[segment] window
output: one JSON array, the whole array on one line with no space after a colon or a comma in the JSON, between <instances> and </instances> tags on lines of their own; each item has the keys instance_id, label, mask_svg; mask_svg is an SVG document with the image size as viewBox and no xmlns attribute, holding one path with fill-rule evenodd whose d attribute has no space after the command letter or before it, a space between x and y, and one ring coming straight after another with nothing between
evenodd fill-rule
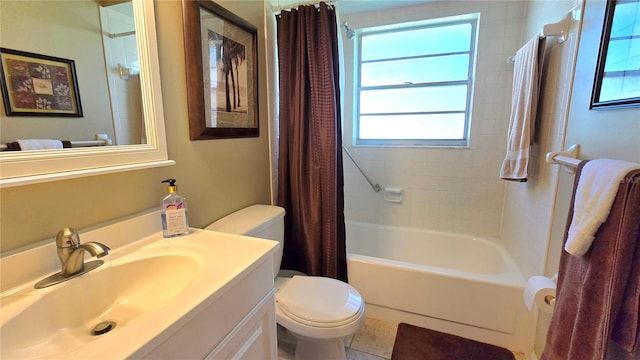
<instances>
[{"instance_id":1,"label":"window","mask_svg":"<svg viewBox=\"0 0 640 360\"><path fill-rule=\"evenodd\" d=\"M591 109L606 109L636 106L640 106L640 0L618 0L607 2L603 29L591 103Z\"/></svg>"},{"instance_id":2,"label":"window","mask_svg":"<svg viewBox=\"0 0 640 360\"><path fill-rule=\"evenodd\" d=\"M455 21L444 19L431 20L427 23L398 25L392 28L386 27L362 29L357 33L356 110L354 133L356 145L423 146L467 146L476 37L477 15L457 17Z\"/></svg>"}]
</instances>

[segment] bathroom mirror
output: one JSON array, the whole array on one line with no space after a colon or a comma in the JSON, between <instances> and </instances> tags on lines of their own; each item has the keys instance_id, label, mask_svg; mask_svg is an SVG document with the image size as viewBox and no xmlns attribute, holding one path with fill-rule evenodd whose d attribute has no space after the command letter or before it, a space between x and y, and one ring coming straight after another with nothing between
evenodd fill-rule
<instances>
[{"instance_id":1,"label":"bathroom mirror","mask_svg":"<svg viewBox=\"0 0 640 360\"><path fill-rule=\"evenodd\" d=\"M611 0L607 2L593 91L591 102L591 109L599 109L620 108L634 106L640 106L640 67L638 63L640 44L640 0Z\"/></svg>"},{"instance_id":2,"label":"bathroom mirror","mask_svg":"<svg viewBox=\"0 0 640 360\"><path fill-rule=\"evenodd\" d=\"M135 49L138 59L137 67L121 69L123 76L135 77L141 95L139 99L140 126L143 130L136 136L137 140L120 142L126 145L69 148L57 150L0 151L0 186L5 187L69 178L151 167L170 165L175 162L168 160L166 144L155 22L154 5L152 0L131 0L132 10L135 38ZM93 82L83 85L81 77L93 75L78 72L80 99L88 103L92 97L102 101L109 109L105 111L111 117L110 101L119 95L111 92L95 94ZM85 107L84 116L73 118L76 122L75 127L96 134L109 133L94 123L97 116L88 116ZM67 27L75 31L95 32L95 27L85 18L75 16L72 21L68 21ZM29 48L29 44L16 44L10 42L3 30L1 46L36 53L42 53L51 51ZM73 133L66 139L52 132L50 136L46 133L15 135L24 138L44 138L64 140L78 140ZM65 3L80 4L76 1L57 1L52 3L60 5L60 11L51 10L51 16L69 19L69 11L61 10ZM61 121L70 119L49 117L41 119L41 128L57 128ZM98 5L110 5L125 2L121 0L106 0L102 1L84 0L91 3L99 11ZM6 116L3 108L0 126L4 132L6 124L19 118ZM9 4L23 1L2 0L2 17L9 16L5 10ZM73 45L83 48L88 46L77 39ZM15 31L27 32L31 30L27 24ZM46 54L65 58L63 54ZM43 36L41 34L29 34L33 37ZM56 46L69 46L55 42ZM75 67L79 69L78 60Z\"/></svg>"}]
</instances>

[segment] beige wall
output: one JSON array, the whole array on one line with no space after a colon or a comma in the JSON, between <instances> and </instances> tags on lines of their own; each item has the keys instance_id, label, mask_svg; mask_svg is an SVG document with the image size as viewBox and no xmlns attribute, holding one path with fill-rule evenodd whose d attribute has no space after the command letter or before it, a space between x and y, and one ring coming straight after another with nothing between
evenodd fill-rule
<instances>
[{"instance_id":1,"label":"beige wall","mask_svg":"<svg viewBox=\"0 0 640 360\"><path fill-rule=\"evenodd\" d=\"M187 111L181 4L180 0L156 1L159 52L166 127L168 135L169 157L177 162L176 166L84 178L2 189L0 193L0 251L5 251L53 237L60 228L67 226L83 228L158 206L167 186L159 182L169 176L178 179L179 192L188 198L190 224L195 227L201 227L226 214L254 203L269 203L269 165L265 86L265 71L259 71L260 138L196 141L189 141ZM263 1L217 1L221 5L258 27L258 53L259 69L265 69L263 34Z\"/></svg>"},{"instance_id":2,"label":"beige wall","mask_svg":"<svg viewBox=\"0 0 640 360\"><path fill-rule=\"evenodd\" d=\"M593 83L606 1L599 1L587 0L585 6L571 104L565 142L566 146L574 144L580 144L580 159L610 158L636 162L640 162L640 108L617 109L609 110L589 110L589 104ZM571 194L573 189L574 175L561 171L554 214L551 240L546 265L545 274L551 274L557 272Z\"/></svg>"},{"instance_id":3,"label":"beige wall","mask_svg":"<svg viewBox=\"0 0 640 360\"><path fill-rule=\"evenodd\" d=\"M559 168L545 163L546 152L563 150L568 112L569 97L576 53L579 22L575 21L572 26L566 41L560 42L558 38L548 37L546 41L546 49L536 127L535 144L532 148L529 169L529 181L525 183L507 182L503 217L502 238L512 256L526 277L543 274L547 250L558 178ZM523 36L523 44L540 33L544 25L555 23L564 17L573 6L574 0L556 0L554 1L531 1L527 3L527 13Z\"/></svg>"},{"instance_id":4,"label":"beige wall","mask_svg":"<svg viewBox=\"0 0 640 360\"><path fill-rule=\"evenodd\" d=\"M566 138L567 144L581 143L581 158L592 159L605 157L636 162L640 162L640 107L610 110L589 110L589 104L593 83L606 2L588 0L584 13L584 20L576 73L576 81L573 90L573 99Z\"/></svg>"},{"instance_id":5,"label":"beige wall","mask_svg":"<svg viewBox=\"0 0 640 360\"><path fill-rule=\"evenodd\" d=\"M564 146L564 139L568 118L568 110L579 35L579 22L575 21L571 27L568 38L563 44L552 38L548 39L543 75L542 94L540 98L536 143L532 150L532 176L529 182L522 184L509 184L507 188L503 221L503 237L512 255L520 267L526 278L535 275L553 275L544 272L554 213L553 213L558 183L560 167L547 165L544 158L547 152L562 150ZM569 0L556 1L532 1L528 3L524 35L525 40L539 34L544 25L556 22L565 16L576 2ZM540 355L540 343L544 344L546 328L543 324L547 322L547 314L540 314L532 324L539 324L530 330L534 340L534 350Z\"/></svg>"},{"instance_id":6,"label":"beige wall","mask_svg":"<svg viewBox=\"0 0 640 360\"><path fill-rule=\"evenodd\" d=\"M640 162L640 112L639 108L608 110L589 110L589 105L594 77L606 1L587 0L584 7L581 35L577 60L565 141L566 146L573 144L581 144L580 159L610 158L636 162ZM573 174L560 172L557 195L555 201L552 229L545 271L547 275L557 273L573 184L575 178ZM550 316L541 314L538 325L535 350L539 356L544 347Z\"/></svg>"},{"instance_id":7,"label":"beige wall","mask_svg":"<svg viewBox=\"0 0 640 360\"><path fill-rule=\"evenodd\" d=\"M94 1L28 1L2 0L0 4L0 45L6 48L74 60L76 69L80 97L84 116L80 118L74 117L7 117L0 102L1 120L1 142L5 143L19 139L44 138L54 138L64 140L93 140L96 133L104 133L113 139L114 131L107 82L102 44L98 6Z\"/></svg>"}]
</instances>

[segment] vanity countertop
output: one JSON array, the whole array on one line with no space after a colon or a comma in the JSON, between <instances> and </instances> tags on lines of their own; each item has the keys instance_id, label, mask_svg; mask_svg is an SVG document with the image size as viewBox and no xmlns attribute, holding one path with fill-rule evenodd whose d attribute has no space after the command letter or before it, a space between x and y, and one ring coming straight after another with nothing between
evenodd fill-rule
<instances>
[{"instance_id":1,"label":"vanity countertop","mask_svg":"<svg viewBox=\"0 0 640 360\"><path fill-rule=\"evenodd\" d=\"M1 310L2 358L102 358L119 358L142 357L164 342L231 291L239 291L244 281L253 282L249 286L260 288L260 297L273 289L271 258L277 246L277 242L192 228L190 235L165 239L159 229L159 211L152 211L145 214L80 233L81 243L95 240L111 247L110 254L102 258L106 263L99 268L63 283L42 289L34 289L35 282L59 270L55 244L48 243L8 255L0 259L2 274ZM102 320L113 320L118 324L108 333L97 336L91 335L91 329ZM234 313L232 301L225 313Z\"/></svg>"}]
</instances>

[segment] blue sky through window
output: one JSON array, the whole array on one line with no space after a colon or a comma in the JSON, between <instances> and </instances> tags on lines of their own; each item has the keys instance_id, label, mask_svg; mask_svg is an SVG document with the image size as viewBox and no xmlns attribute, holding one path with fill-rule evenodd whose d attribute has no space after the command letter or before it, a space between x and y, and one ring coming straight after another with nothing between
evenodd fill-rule
<instances>
[{"instance_id":1,"label":"blue sky through window","mask_svg":"<svg viewBox=\"0 0 640 360\"><path fill-rule=\"evenodd\" d=\"M395 140L410 140L428 145L430 140L452 140L452 145L466 145L472 80L472 66L475 53L475 35L476 15L473 19L444 22L439 19L438 24L422 24L418 27L375 30L365 29L360 35L359 83L358 94L359 108L356 144L393 145Z\"/></svg>"}]
</instances>

